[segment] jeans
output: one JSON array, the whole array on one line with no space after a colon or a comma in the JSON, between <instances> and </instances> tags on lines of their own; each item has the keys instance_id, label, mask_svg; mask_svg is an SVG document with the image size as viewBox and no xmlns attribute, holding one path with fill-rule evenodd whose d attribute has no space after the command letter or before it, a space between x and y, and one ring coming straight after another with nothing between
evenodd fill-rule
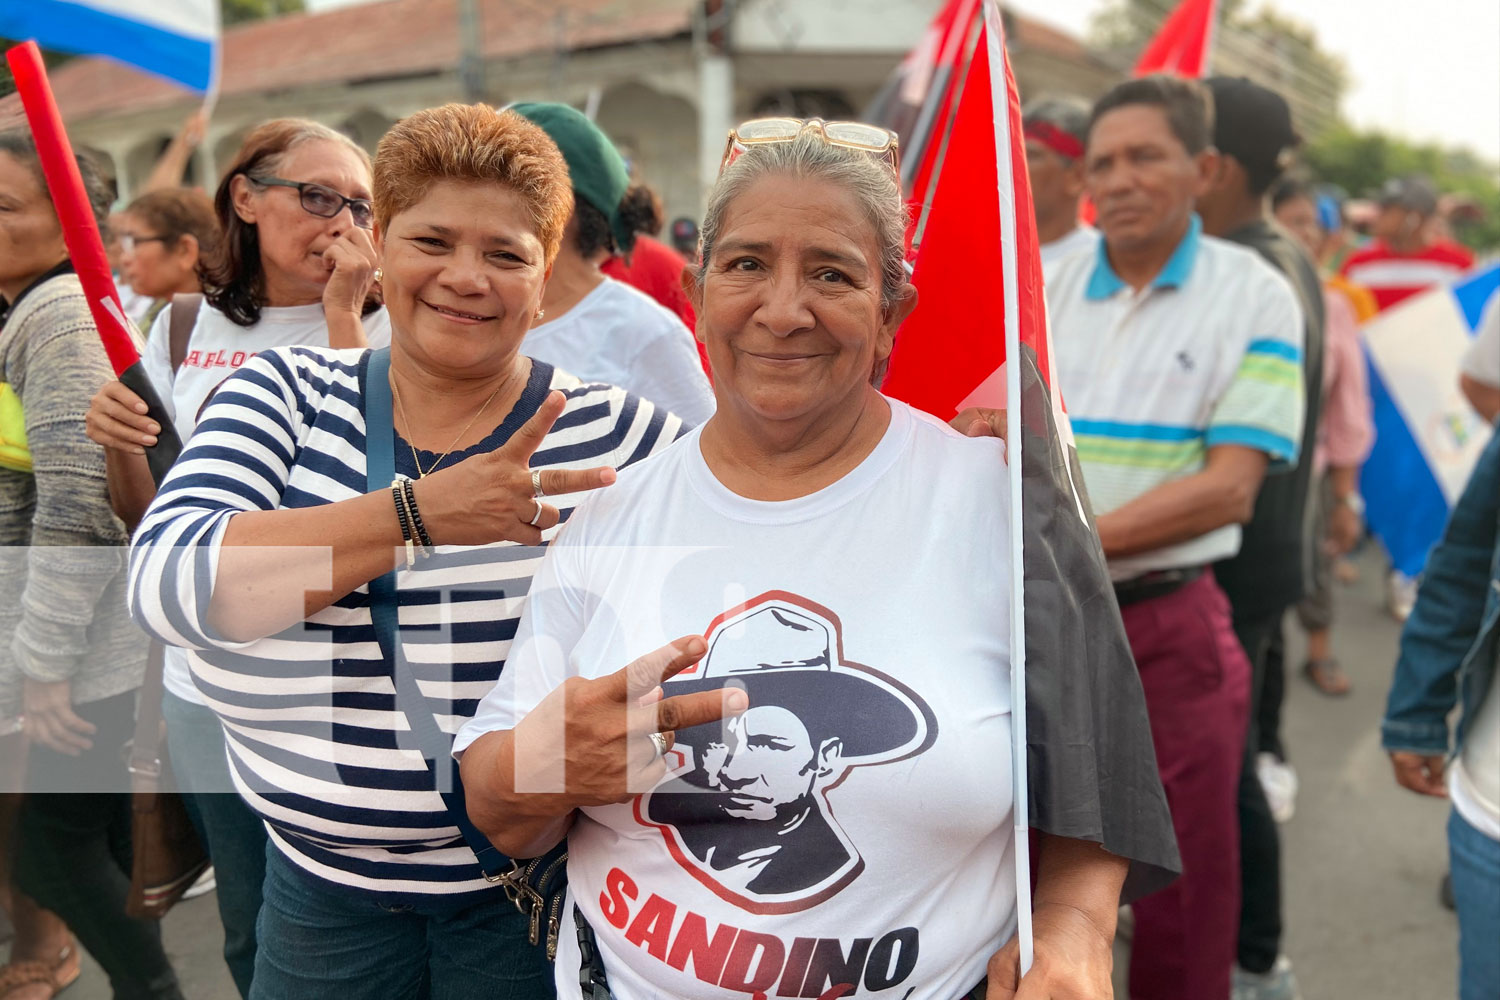
<instances>
[{"instance_id":1,"label":"jeans","mask_svg":"<svg viewBox=\"0 0 1500 1000\"><path fill-rule=\"evenodd\" d=\"M109 976L114 1000L183 1000L175 974L162 945L159 923L125 915L131 872L131 796L126 792L100 789L125 787L126 777L122 749L134 729L135 692L74 706L75 713L96 726L92 749L75 759L35 743L30 747L27 788L50 790L28 792L19 817L14 883L40 906L57 914Z\"/></svg>"},{"instance_id":2,"label":"jeans","mask_svg":"<svg viewBox=\"0 0 1500 1000\"><path fill-rule=\"evenodd\" d=\"M554 996L553 971L543 948L529 944L527 921L503 893L497 890L485 901L460 908L440 898L431 904L384 902L377 894L326 883L295 868L272 843L267 848L264 900L258 926L260 944L250 1000L414 1000L547 1000Z\"/></svg>"},{"instance_id":3,"label":"jeans","mask_svg":"<svg viewBox=\"0 0 1500 1000\"><path fill-rule=\"evenodd\" d=\"M1240 841L1240 916L1236 952L1239 965L1249 972L1263 974L1271 970L1279 953L1282 935L1281 854L1278 830L1256 770L1256 757L1262 746L1261 729L1269 723L1279 727L1279 720L1266 718L1264 712L1268 663L1274 658L1274 669L1284 670L1280 648L1283 612L1264 619L1235 622L1235 631L1251 664L1251 712L1237 794Z\"/></svg>"},{"instance_id":4,"label":"jeans","mask_svg":"<svg viewBox=\"0 0 1500 1000\"><path fill-rule=\"evenodd\" d=\"M1236 797L1247 725L1249 666L1232 630L1227 599L1209 571L1200 578L1167 595L1127 605L1120 610L1142 682L1158 764L1182 858L1183 874L1168 887L1133 903L1136 922L1129 973L1129 992L1133 1000L1229 1000L1239 905L1239 874Z\"/></svg>"},{"instance_id":5,"label":"jeans","mask_svg":"<svg viewBox=\"0 0 1500 1000\"><path fill-rule=\"evenodd\" d=\"M1459 925L1459 1000L1493 1000L1500 995L1500 843L1475 829L1456 810L1451 813L1448 826L1452 883Z\"/></svg>"},{"instance_id":6,"label":"jeans","mask_svg":"<svg viewBox=\"0 0 1500 1000\"><path fill-rule=\"evenodd\" d=\"M217 903L224 930L224 958L241 997L249 997L257 945L256 923L261 905L267 840L264 824L232 787L221 724L210 708L185 701L168 691L164 693L163 714L167 727L168 748L175 777L190 816L215 866Z\"/></svg>"}]
</instances>

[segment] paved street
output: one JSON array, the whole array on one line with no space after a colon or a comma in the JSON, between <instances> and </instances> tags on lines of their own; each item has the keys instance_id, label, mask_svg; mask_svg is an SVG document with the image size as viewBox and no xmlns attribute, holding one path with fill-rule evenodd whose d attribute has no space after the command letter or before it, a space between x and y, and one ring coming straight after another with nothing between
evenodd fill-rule
<instances>
[{"instance_id":1,"label":"paved street","mask_svg":"<svg viewBox=\"0 0 1500 1000\"><path fill-rule=\"evenodd\" d=\"M1455 918L1438 904L1437 887L1445 868L1445 804L1416 797L1395 786L1378 743L1377 728L1399 631L1379 605L1378 562L1366 557L1361 582L1341 592L1338 652L1355 680L1355 693L1343 700L1324 699L1296 675L1289 684L1285 735L1302 783L1296 815L1284 829L1287 906L1287 948L1300 977L1305 1000L1445 1000L1454 996ZM217 954L222 940L211 895L177 907L163 928L190 1000L231 1000L235 995ZM91 964L66 1000L107 1000L110 994L100 971ZM1300 664L1301 644L1293 625L1291 660Z\"/></svg>"}]
</instances>

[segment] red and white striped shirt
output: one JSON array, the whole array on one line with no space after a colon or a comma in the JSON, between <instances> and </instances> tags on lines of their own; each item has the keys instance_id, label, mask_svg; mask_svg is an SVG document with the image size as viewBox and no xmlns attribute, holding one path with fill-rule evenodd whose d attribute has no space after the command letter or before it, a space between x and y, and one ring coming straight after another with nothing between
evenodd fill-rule
<instances>
[{"instance_id":1,"label":"red and white striped shirt","mask_svg":"<svg viewBox=\"0 0 1500 1000\"><path fill-rule=\"evenodd\" d=\"M1353 283L1369 289L1375 298L1378 308L1382 311L1412 295L1438 284L1450 282L1461 276L1474 265L1473 255L1463 247L1447 242L1434 243L1414 253L1406 254L1395 252L1383 241L1377 240L1369 246L1351 255L1341 269L1341 275Z\"/></svg>"}]
</instances>

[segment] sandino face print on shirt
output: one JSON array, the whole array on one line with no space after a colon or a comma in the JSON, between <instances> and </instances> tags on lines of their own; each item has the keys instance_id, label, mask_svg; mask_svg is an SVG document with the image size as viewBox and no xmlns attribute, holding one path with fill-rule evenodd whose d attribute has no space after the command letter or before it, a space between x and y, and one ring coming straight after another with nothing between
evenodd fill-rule
<instances>
[{"instance_id":1,"label":"sandino face print on shirt","mask_svg":"<svg viewBox=\"0 0 1500 1000\"><path fill-rule=\"evenodd\" d=\"M843 659L840 621L832 611L791 593L770 592L718 617L708 631L708 653L702 663L667 682L667 696L734 685L746 689L752 708L725 723L678 731L667 778L635 803L636 822L658 829L675 861L720 897L751 913L783 913L801 911L837 894L863 871L856 830L847 832L835 817L833 792L855 767L889 763L924 753L937 738L937 726L931 710L914 692L881 672Z\"/></svg>"}]
</instances>

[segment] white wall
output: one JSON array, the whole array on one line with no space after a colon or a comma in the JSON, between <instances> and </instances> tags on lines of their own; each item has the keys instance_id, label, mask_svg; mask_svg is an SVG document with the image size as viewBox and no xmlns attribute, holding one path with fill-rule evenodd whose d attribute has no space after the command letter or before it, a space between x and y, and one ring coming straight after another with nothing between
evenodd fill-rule
<instances>
[{"instance_id":1,"label":"white wall","mask_svg":"<svg viewBox=\"0 0 1500 1000\"><path fill-rule=\"evenodd\" d=\"M736 52L779 51L865 52L889 51L903 54L916 45L943 0L738 0L730 36Z\"/></svg>"}]
</instances>

